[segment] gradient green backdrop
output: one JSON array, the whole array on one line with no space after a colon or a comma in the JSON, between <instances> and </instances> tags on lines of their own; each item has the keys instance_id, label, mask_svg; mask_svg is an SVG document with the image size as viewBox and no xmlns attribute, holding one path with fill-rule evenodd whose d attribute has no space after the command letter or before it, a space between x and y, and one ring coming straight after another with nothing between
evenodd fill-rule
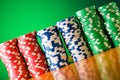
<instances>
[{"instance_id":1,"label":"gradient green backdrop","mask_svg":"<svg viewBox=\"0 0 120 80\"><path fill-rule=\"evenodd\" d=\"M27 33L35 30L39 30L49 26L55 24L55 22L70 16L74 15L74 14L76 11L91 5L94 5L94 3L97 7L112 1L119 3L120 3L120 0L0 0L0 43L4 42L8 40L12 39ZM0 59L0 80L7 80L8 78L8 74L4 65ZM120 8L120 5L119 6Z\"/></svg>"}]
</instances>

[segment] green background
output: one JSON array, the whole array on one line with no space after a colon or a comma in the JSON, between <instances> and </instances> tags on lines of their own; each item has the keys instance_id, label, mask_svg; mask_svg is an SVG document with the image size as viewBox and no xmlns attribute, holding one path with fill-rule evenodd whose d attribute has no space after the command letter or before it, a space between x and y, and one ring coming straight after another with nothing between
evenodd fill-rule
<instances>
[{"instance_id":1,"label":"green background","mask_svg":"<svg viewBox=\"0 0 120 80\"><path fill-rule=\"evenodd\" d=\"M74 15L75 12L79 10L88 6L95 5L97 7L112 1L119 3L120 3L120 0L0 0L0 43L4 42L8 40L12 39L27 33L35 30L39 30L49 26L53 25L58 21L67 17ZM0 80L7 80L8 78L8 74L6 70L6 69L0 59ZM120 8L120 5L119 6Z\"/></svg>"}]
</instances>

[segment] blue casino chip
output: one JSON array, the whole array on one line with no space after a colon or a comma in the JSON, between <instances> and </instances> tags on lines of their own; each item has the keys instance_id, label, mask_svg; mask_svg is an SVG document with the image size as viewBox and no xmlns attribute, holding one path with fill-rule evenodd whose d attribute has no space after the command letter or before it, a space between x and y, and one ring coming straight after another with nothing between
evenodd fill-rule
<instances>
[{"instance_id":1,"label":"blue casino chip","mask_svg":"<svg viewBox=\"0 0 120 80\"><path fill-rule=\"evenodd\" d=\"M57 22L57 27L58 29L61 33L68 48L71 54L71 56L72 56L74 61L76 62L91 56L92 55L88 48L84 39L83 40L83 36L79 25L75 22L75 18L73 17L69 17L71 18L67 18L61 21Z\"/></svg>"},{"instance_id":2,"label":"blue casino chip","mask_svg":"<svg viewBox=\"0 0 120 80\"><path fill-rule=\"evenodd\" d=\"M43 48L45 52L46 57L50 68L51 70L55 70L60 68L69 64L68 62L68 58L65 50L60 39L59 34L58 36L58 31L56 27L57 26L52 26L43 30L38 31L37 34L40 39L42 43Z\"/></svg>"}]
</instances>

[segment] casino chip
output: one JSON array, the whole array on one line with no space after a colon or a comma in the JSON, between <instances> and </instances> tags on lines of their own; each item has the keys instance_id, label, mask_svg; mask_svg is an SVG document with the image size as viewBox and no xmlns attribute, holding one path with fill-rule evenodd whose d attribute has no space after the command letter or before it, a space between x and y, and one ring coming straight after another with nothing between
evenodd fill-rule
<instances>
[{"instance_id":1,"label":"casino chip","mask_svg":"<svg viewBox=\"0 0 120 80\"><path fill-rule=\"evenodd\" d=\"M100 21L100 19L96 12L95 7L96 6L91 6L89 7L88 7L84 9L80 10L76 12L76 16L77 16L79 20L82 25L82 29L88 42L89 42L89 45L93 53L96 54L100 53L107 50L111 49L111 45L109 39L108 40L107 36L104 31L102 25Z\"/></svg>"},{"instance_id":2,"label":"casino chip","mask_svg":"<svg viewBox=\"0 0 120 80\"><path fill-rule=\"evenodd\" d=\"M17 45L17 40L15 39L11 40L10 40L4 43L0 44L0 57L5 65L7 69L10 79L11 80L28 80L29 78L29 76L26 64L25 63L18 50Z\"/></svg>"},{"instance_id":3,"label":"casino chip","mask_svg":"<svg viewBox=\"0 0 120 80\"><path fill-rule=\"evenodd\" d=\"M120 36L119 38L120 34L120 12L118 7L116 3L114 2L110 2L112 3L109 3L98 8L98 10L102 16L102 17L104 20L104 24L107 31L110 36L111 39L115 47L120 46Z\"/></svg>"},{"instance_id":4,"label":"casino chip","mask_svg":"<svg viewBox=\"0 0 120 80\"><path fill-rule=\"evenodd\" d=\"M69 64L68 61L68 57L62 43L58 34L58 30L57 30L56 26L52 26L43 30L38 31L37 34L40 39L42 43L41 43L43 46L47 60L50 68L51 71L52 69L52 71L60 68Z\"/></svg>"},{"instance_id":5,"label":"casino chip","mask_svg":"<svg viewBox=\"0 0 120 80\"><path fill-rule=\"evenodd\" d=\"M45 56L40 47L38 44L36 37L36 32L32 32L27 34L26 34L17 38L18 42L18 46L21 53L24 57L26 61L28 66L28 70L29 70L31 75L32 75L33 78L35 78L35 80L38 80L39 76L40 76L45 73L49 71L48 65L47 65L46 61Z\"/></svg>"},{"instance_id":6,"label":"casino chip","mask_svg":"<svg viewBox=\"0 0 120 80\"><path fill-rule=\"evenodd\" d=\"M91 56L92 55L88 48L84 39L83 40L83 35L79 26L75 21L74 17L69 17L71 18L67 18L58 22L57 23L57 27L61 33L68 48L72 56L74 61L77 62L81 60Z\"/></svg>"}]
</instances>

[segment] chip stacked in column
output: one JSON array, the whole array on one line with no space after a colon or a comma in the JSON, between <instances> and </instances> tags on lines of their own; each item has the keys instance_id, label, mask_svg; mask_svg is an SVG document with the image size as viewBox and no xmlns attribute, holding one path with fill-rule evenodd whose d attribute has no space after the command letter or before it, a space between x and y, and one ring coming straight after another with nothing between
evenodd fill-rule
<instances>
[{"instance_id":1,"label":"chip stacked in column","mask_svg":"<svg viewBox=\"0 0 120 80\"><path fill-rule=\"evenodd\" d=\"M27 67L22 57L21 56L19 50L18 52L17 44L17 40L15 39L8 41L4 43L0 44L0 57L5 65L7 69L9 74L10 80L28 80L29 79L29 75L28 72Z\"/></svg>"},{"instance_id":2,"label":"chip stacked in column","mask_svg":"<svg viewBox=\"0 0 120 80\"><path fill-rule=\"evenodd\" d=\"M67 46L72 56L74 61L76 62L80 60L84 59L91 56L91 52L89 51L85 41L83 38L83 36L81 30L79 26L75 21L74 17L69 17L71 18L67 18L59 22L57 22L57 26L60 32L61 32Z\"/></svg>"},{"instance_id":3,"label":"chip stacked in column","mask_svg":"<svg viewBox=\"0 0 120 80\"><path fill-rule=\"evenodd\" d=\"M39 78L39 76L49 71L48 65L47 65L46 61L45 56L42 51L39 45L38 44L36 37L36 32L33 32L29 33L17 38L18 40L18 46L21 53L24 57L27 63L29 71L30 71L30 73L34 79L35 78L36 80L39 80L36 78Z\"/></svg>"},{"instance_id":4,"label":"chip stacked in column","mask_svg":"<svg viewBox=\"0 0 120 80\"><path fill-rule=\"evenodd\" d=\"M99 11L102 16L102 18L103 18L105 22L104 22L106 30L108 31L108 33L110 36L113 42L115 47L120 46L120 13L119 9L116 4L117 3L112 2L110 3L109 3L98 8Z\"/></svg>"},{"instance_id":5,"label":"chip stacked in column","mask_svg":"<svg viewBox=\"0 0 120 80\"><path fill-rule=\"evenodd\" d=\"M110 41L108 39L104 31L103 32L103 28L101 24L100 19L96 13L95 8L95 6L91 6L89 7L76 12L76 15L80 21L82 25L82 28L86 37L87 41L88 41L92 51L93 51L94 54L97 54L103 51L109 50L111 47Z\"/></svg>"},{"instance_id":6,"label":"chip stacked in column","mask_svg":"<svg viewBox=\"0 0 120 80\"><path fill-rule=\"evenodd\" d=\"M43 30L38 31L37 34L39 37L42 43L45 53L45 54L47 58L47 60L51 70L55 70L67 65L68 65L68 58L65 50L63 46L59 36L58 33L56 26L52 26Z\"/></svg>"}]
</instances>

